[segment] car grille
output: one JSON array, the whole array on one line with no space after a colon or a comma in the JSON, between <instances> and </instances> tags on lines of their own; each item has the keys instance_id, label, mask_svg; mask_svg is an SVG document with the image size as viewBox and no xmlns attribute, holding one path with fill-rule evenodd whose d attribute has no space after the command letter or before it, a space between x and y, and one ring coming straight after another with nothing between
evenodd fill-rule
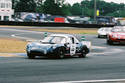
<instances>
[{"instance_id":1,"label":"car grille","mask_svg":"<svg viewBox=\"0 0 125 83\"><path fill-rule=\"evenodd\" d=\"M125 41L125 39L118 39L116 40Z\"/></svg>"},{"instance_id":2,"label":"car grille","mask_svg":"<svg viewBox=\"0 0 125 83\"><path fill-rule=\"evenodd\" d=\"M40 55L44 55L44 53L39 51L31 51L30 50L31 54Z\"/></svg>"}]
</instances>

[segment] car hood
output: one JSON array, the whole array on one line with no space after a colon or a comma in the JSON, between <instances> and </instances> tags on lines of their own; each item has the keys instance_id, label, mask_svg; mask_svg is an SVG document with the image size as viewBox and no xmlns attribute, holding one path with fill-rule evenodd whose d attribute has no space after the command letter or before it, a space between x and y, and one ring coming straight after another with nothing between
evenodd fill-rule
<instances>
[{"instance_id":1,"label":"car hood","mask_svg":"<svg viewBox=\"0 0 125 83\"><path fill-rule=\"evenodd\" d=\"M111 34L115 37L119 39L125 39L125 33L123 32L118 32Z\"/></svg>"},{"instance_id":2,"label":"car hood","mask_svg":"<svg viewBox=\"0 0 125 83\"><path fill-rule=\"evenodd\" d=\"M39 42L32 42L33 43L29 43L27 46L31 48L41 49L41 50L45 49L43 50L48 50L52 48L53 49L58 48L56 47L64 46L64 44L52 44Z\"/></svg>"},{"instance_id":3,"label":"car hood","mask_svg":"<svg viewBox=\"0 0 125 83\"><path fill-rule=\"evenodd\" d=\"M110 31L98 31L98 33L102 34L106 34L112 32Z\"/></svg>"},{"instance_id":4,"label":"car hood","mask_svg":"<svg viewBox=\"0 0 125 83\"><path fill-rule=\"evenodd\" d=\"M29 44L30 46L38 49L46 49L46 50L52 47L53 46L55 45L53 44L44 44L40 42L33 42Z\"/></svg>"}]
</instances>

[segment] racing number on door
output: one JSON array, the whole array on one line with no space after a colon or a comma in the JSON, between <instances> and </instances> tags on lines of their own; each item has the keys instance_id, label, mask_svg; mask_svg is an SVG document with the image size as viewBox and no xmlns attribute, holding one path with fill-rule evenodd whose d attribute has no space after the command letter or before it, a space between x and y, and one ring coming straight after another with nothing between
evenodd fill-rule
<instances>
[{"instance_id":1,"label":"racing number on door","mask_svg":"<svg viewBox=\"0 0 125 83\"><path fill-rule=\"evenodd\" d=\"M70 50L70 55L74 55L76 52L76 45L73 37L71 38L69 39L71 39Z\"/></svg>"}]
</instances>

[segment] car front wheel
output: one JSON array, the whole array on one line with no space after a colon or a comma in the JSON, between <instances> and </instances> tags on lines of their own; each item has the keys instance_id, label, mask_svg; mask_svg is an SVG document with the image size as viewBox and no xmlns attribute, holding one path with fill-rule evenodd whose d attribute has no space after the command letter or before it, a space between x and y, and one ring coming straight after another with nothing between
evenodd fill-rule
<instances>
[{"instance_id":1,"label":"car front wheel","mask_svg":"<svg viewBox=\"0 0 125 83\"><path fill-rule=\"evenodd\" d=\"M98 34L98 38L101 38L100 34L99 36Z\"/></svg>"},{"instance_id":2,"label":"car front wheel","mask_svg":"<svg viewBox=\"0 0 125 83\"><path fill-rule=\"evenodd\" d=\"M57 52L57 58L62 59L65 57L64 53L64 49L59 48L59 50Z\"/></svg>"},{"instance_id":3,"label":"car front wheel","mask_svg":"<svg viewBox=\"0 0 125 83\"><path fill-rule=\"evenodd\" d=\"M81 53L83 54L79 55L79 58L85 58L86 56L86 54Z\"/></svg>"},{"instance_id":4,"label":"car front wheel","mask_svg":"<svg viewBox=\"0 0 125 83\"><path fill-rule=\"evenodd\" d=\"M34 59L36 57L30 53L27 53L28 58L30 59Z\"/></svg>"}]
</instances>

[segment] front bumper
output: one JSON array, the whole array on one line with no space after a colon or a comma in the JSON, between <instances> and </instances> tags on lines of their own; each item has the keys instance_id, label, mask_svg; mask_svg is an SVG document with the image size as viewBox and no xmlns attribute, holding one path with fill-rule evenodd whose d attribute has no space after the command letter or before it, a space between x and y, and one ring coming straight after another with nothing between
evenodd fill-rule
<instances>
[{"instance_id":1,"label":"front bumper","mask_svg":"<svg viewBox=\"0 0 125 83\"><path fill-rule=\"evenodd\" d=\"M48 54L46 52L46 54L42 51L35 50L31 50L30 53L32 55L40 56L44 56Z\"/></svg>"},{"instance_id":2,"label":"front bumper","mask_svg":"<svg viewBox=\"0 0 125 83\"><path fill-rule=\"evenodd\" d=\"M26 51L32 55L37 56L50 56L51 55L52 56L56 54L56 51L55 51L51 49L31 49Z\"/></svg>"},{"instance_id":3,"label":"front bumper","mask_svg":"<svg viewBox=\"0 0 125 83\"><path fill-rule=\"evenodd\" d=\"M98 34L98 37L102 37L106 38L108 36L105 34Z\"/></svg>"},{"instance_id":4,"label":"front bumper","mask_svg":"<svg viewBox=\"0 0 125 83\"><path fill-rule=\"evenodd\" d=\"M110 40L114 42L125 43L125 39L114 38L110 38Z\"/></svg>"}]
</instances>

